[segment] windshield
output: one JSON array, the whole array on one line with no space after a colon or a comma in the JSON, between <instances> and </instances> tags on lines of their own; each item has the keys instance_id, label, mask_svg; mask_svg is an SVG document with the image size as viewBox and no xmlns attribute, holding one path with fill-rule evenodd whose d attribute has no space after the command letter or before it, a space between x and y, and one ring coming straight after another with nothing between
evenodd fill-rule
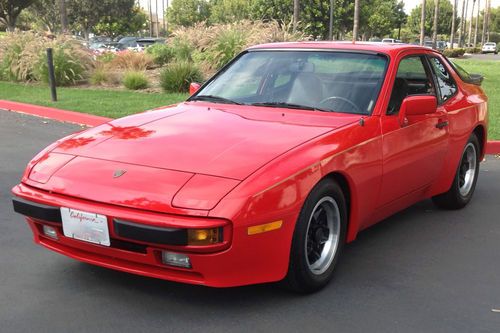
<instances>
[{"instance_id":1,"label":"windshield","mask_svg":"<svg viewBox=\"0 0 500 333\"><path fill-rule=\"evenodd\" d=\"M189 100L210 100L216 103L227 103L276 107L299 108L320 111L365 114L370 114L376 102L385 74L388 59L384 56L375 54L325 51L263 51L259 50L245 53L225 70L221 72L194 96Z\"/></svg>"}]
</instances>

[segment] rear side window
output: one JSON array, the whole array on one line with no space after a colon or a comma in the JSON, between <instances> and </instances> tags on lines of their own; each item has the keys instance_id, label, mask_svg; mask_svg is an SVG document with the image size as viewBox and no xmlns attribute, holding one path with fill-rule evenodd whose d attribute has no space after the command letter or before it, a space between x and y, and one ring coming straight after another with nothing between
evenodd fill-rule
<instances>
[{"instance_id":1,"label":"rear side window","mask_svg":"<svg viewBox=\"0 0 500 333\"><path fill-rule=\"evenodd\" d=\"M457 91L457 86L451 75L444 64L440 59L435 57L430 57L430 63L436 78L437 83L441 101L444 102L453 96Z\"/></svg>"}]
</instances>

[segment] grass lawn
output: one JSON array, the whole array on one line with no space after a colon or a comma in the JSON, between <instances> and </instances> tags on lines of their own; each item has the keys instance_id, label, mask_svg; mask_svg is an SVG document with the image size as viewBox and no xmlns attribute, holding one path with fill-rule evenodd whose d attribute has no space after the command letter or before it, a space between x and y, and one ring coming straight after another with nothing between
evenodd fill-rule
<instances>
[{"instance_id":1,"label":"grass lawn","mask_svg":"<svg viewBox=\"0 0 500 333\"><path fill-rule=\"evenodd\" d=\"M83 112L112 118L116 118L131 114L140 112L151 109L176 103L184 100L189 96L186 94L146 93L123 91L70 88L58 88L58 102L50 102L50 91L47 86L39 85L29 85L6 82L0 82L0 99L52 107L67 110Z\"/></svg>"},{"instance_id":2,"label":"grass lawn","mask_svg":"<svg viewBox=\"0 0 500 333\"><path fill-rule=\"evenodd\" d=\"M490 61L466 59L454 59L454 61L470 73L476 73L481 74L485 77L482 86L489 99L488 105L489 107L489 139L500 140L500 61Z\"/></svg>"}]
</instances>

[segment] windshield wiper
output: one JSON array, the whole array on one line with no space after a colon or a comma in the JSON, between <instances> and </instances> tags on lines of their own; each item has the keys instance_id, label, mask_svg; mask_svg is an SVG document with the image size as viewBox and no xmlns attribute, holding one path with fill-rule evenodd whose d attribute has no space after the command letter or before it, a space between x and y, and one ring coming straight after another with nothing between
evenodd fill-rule
<instances>
[{"instance_id":1,"label":"windshield wiper","mask_svg":"<svg viewBox=\"0 0 500 333\"><path fill-rule=\"evenodd\" d=\"M211 101L209 102L228 104L242 105L242 103L237 102L220 96L210 95L198 95L190 99L192 101L197 101L195 100L204 101Z\"/></svg>"},{"instance_id":2,"label":"windshield wiper","mask_svg":"<svg viewBox=\"0 0 500 333\"><path fill-rule=\"evenodd\" d=\"M299 109L315 111L330 112L331 112L331 110L323 109L315 107L307 106L298 104L282 102L262 102L258 103L253 103L250 105L255 106L271 107L284 108Z\"/></svg>"}]
</instances>

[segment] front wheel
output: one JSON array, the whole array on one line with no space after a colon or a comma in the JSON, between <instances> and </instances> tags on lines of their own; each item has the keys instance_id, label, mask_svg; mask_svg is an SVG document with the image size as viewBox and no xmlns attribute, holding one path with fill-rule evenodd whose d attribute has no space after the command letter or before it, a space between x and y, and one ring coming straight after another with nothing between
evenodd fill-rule
<instances>
[{"instance_id":1,"label":"front wheel","mask_svg":"<svg viewBox=\"0 0 500 333\"><path fill-rule=\"evenodd\" d=\"M317 184L308 196L300 213L294 232L290 257L289 270L285 280L288 287L295 291L305 293L313 292L322 288L331 280L335 266L345 243L347 216L346 200L340 187L336 182L326 179Z\"/></svg>"},{"instance_id":2,"label":"front wheel","mask_svg":"<svg viewBox=\"0 0 500 333\"><path fill-rule=\"evenodd\" d=\"M445 193L432 198L434 203L439 207L445 209L460 209L467 205L471 199L475 189L479 173L479 169L480 147L478 139L476 135L472 134L465 147L455 175L453 183L449 191Z\"/></svg>"}]
</instances>

